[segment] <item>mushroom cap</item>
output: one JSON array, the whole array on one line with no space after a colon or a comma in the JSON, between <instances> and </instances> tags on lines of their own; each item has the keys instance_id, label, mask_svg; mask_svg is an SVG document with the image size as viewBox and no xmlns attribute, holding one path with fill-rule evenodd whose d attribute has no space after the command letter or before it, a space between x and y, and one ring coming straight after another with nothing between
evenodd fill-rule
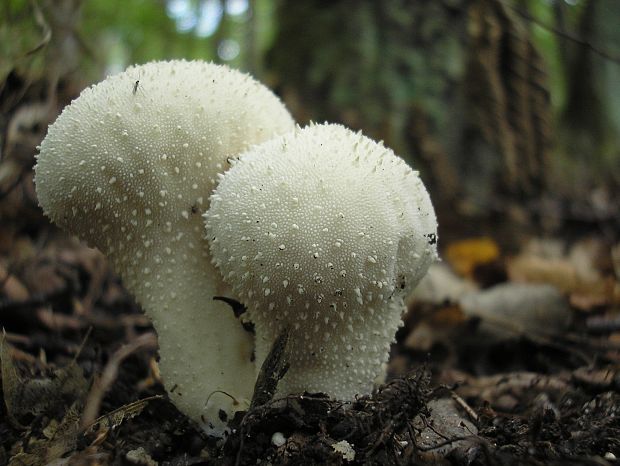
<instances>
[{"instance_id":1,"label":"mushroom cap","mask_svg":"<svg viewBox=\"0 0 620 466\"><path fill-rule=\"evenodd\" d=\"M204 62L175 60L134 66L87 89L62 112L41 144L35 176L38 199L46 214L57 224L108 254L110 250L122 246L122 238L136 227L147 228L156 223L172 224L204 206L216 182L216 175L228 167L227 159L255 144L293 128L293 122L287 110L273 93L250 76L224 66ZM113 235L106 232L115 227L119 231Z\"/></svg>"},{"instance_id":2,"label":"mushroom cap","mask_svg":"<svg viewBox=\"0 0 620 466\"><path fill-rule=\"evenodd\" d=\"M87 89L61 113L42 143L34 174L40 205L55 223L101 250L152 320L159 337L161 373L171 398L179 408L215 435L221 434L232 411L243 407L243 401L251 396L255 377L252 336L246 332L226 304L212 300L214 296L227 294L228 290L212 264L208 251L201 214L208 206L208 198L217 181L217 174L228 166L227 160L254 144L291 130L295 125L284 106L274 94L249 76L226 67L202 62L170 61L136 66Z\"/></svg>"},{"instance_id":3,"label":"mushroom cap","mask_svg":"<svg viewBox=\"0 0 620 466\"><path fill-rule=\"evenodd\" d=\"M419 281L436 258L437 223L430 198L417 173L382 144L338 125L312 125L266 142L244 153L223 176L211 199L211 207L205 215L211 253L224 278L232 287L236 298L245 303L256 326L257 360L261 361L280 332L287 328L292 332L290 369L280 384L280 392L324 392L341 399L351 399L357 394L370 393L373 379L380 373L404 310L403 298Z\"/></svg>"}]
</instances>

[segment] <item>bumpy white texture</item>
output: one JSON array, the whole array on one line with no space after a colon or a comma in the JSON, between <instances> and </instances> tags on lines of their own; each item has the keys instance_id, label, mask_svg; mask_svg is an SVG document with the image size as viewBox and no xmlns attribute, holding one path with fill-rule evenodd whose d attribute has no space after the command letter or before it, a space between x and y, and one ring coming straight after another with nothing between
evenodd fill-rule
<instances>
[{"instance_id":1,"label":"bumpy white texture","mask_svg":"<svg viewBox=\"0 0 620 466\"><path fill-rule=\"evenodd\" d=\"M243 154L223 176L211 199L211 207L205 215L212 255L224 278L233 288L236 298L247 305L256 330L257 363L263 361L275 338L287 327L291 332L290 370L279 383L279 394L307 391L327 393L338 399L352 399L355 395L369 393L386 360L404 309L403 298L419 281L436 258L436 217L428 194L417 173L385 146L337 125L314 125L266 142Z\"/></svg>"},{"instance_id":2,"label":"bumpy white texture","mask_svg":"<svg viewBox=\"0 0 620 466\"><path fill-rule=\"evenodd\" d=\"M289 114L277 97L249 76L222 66L201 62L171 61L132 67L86 90L65 110L51 127L40 149L35 179L40 204L52 221L105 253L125 284L152 319L159 336L161 373L171 397L178 407L214 433L220 433L232 408L230 398L216 390L225 391L241 400L251 396L255 374L251 356L253 343L227 305L213 300L213 296L229 294L209 256L201 215L208 207L208 198L217 180L216 175L228 167L227 160L250 146L292 129L294 124Z\"/></svg>"}]
</instances>

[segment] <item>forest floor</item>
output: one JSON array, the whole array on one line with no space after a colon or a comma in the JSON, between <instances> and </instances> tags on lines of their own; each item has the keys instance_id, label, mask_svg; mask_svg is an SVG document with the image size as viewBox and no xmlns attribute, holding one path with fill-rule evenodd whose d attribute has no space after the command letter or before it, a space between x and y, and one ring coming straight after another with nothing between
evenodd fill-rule
<instances>
[{"instance_id":1,"label":"forest floor","mask_svg":"<svg viewBox=\"0 0 620 466\"><path fill-rule=\"evenodd\" d=\"M167 400L157 369L157 339L151 326L101 255L52 228L38 210L30 176L25 176L2 199L2 214L9 220L0 224L0 326L4 329L1 348L0 464L19 465L108 464L165 465L306 464L614 464L620 456L620 334L619 291L620 249L593 234L571 241L530 238L508 252L490 237L451 240L442 249L443 262L433 267L409 303L409 311L393 345L386 382L373 395L348 403L336 402L316 393L273 400L233 419L231 436L223 442L208 438Z\"/></svg>"}]
</instances>

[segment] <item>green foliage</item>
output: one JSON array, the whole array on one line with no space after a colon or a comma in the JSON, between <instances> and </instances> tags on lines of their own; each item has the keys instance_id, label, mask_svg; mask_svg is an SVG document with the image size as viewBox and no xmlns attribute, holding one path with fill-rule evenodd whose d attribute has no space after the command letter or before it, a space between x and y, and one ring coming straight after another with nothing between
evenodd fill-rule
<instances>
[{"instance_id":1,"label":"green foliage","mask_svg":"<svg viewBox=\"0 0 620 466\"><path fill-rule=\"evenodd\" d=\"M93 50L95 61L115 69L123 69L129 64L146 62L151 60L177 58L214 60L214 47L209 39L198 38L195 34L178 32L173 19L168 16L162 3L148 0L92 0L84 3L79 33L86 38L89 49Z\"/></svg>"},{"instance_id":2,"label":"green foliage","mask_svg":"<svg viewBox=\"0 0 620 466\"><path fill-rule=\"evenodd\" d=\"M44 62L39 54L32 52L45 41L45 24L42 20L42 14L37 18L37 10L32 3L26 0L4 0L0 6L0 82L3 82L7 74L15 67L24 74L37 75L43 74Z\"/></svg>"},{"instance_id":3,"label":"green foliage","mask_svg":"<svg viewBox=\"0 0 620 466\"><path fill-rule=\"evenodd\" d=\"M183 7L194 22L204 14L207 2L214 8L206 13L215 28L201 35L194 26L180 28L178 22L169 12L175 0L90 0L81 2L77 0L5 0L0 9L0 40L3 45L0 49L0 80L12 69L16 69L22 74L34 79L50 73L62 76L79 71L80 78L85 82L97 80L102 74L121 70L131 64L171 58L201 59L226 63L239 68L260 71L262 55L273 39L272 24L273 0L256 0L244 14L226 14L227 0L185 0ZM218 54L218 48L225 40L234 41L233 45L239 47L239 53L224 60ZM46 41L45 31L51 32Z\"/></svg>"}]
</instances>

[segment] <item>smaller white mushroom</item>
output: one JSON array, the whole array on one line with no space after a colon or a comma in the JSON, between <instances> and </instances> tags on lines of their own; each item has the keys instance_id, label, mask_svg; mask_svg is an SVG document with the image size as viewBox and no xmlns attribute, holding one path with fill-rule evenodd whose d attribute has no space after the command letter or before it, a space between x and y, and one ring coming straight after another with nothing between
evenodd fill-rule
<instances>
[{"instance_id":1,"label":"smaller white mushroom","mask_svg":"<svg viewBox=\"0 0 620 466\"><path fill-rule=\"evenodd\" d=\"M285 328L290 331L290 368L278 386L278 393L323 392L339 399L352 399L356 394L370 394L375 379L386 360L404 309L404 298L436 259L436 218L428 194L417 173L385 146L337 125L314 125L268 141L246 152L222 178L211 199L211 206L205 217L212 255L225 280L232 286L236 298L247 305L256 330L257 362L263 361L274 340Z\"/></svg>"}]
</instances>

